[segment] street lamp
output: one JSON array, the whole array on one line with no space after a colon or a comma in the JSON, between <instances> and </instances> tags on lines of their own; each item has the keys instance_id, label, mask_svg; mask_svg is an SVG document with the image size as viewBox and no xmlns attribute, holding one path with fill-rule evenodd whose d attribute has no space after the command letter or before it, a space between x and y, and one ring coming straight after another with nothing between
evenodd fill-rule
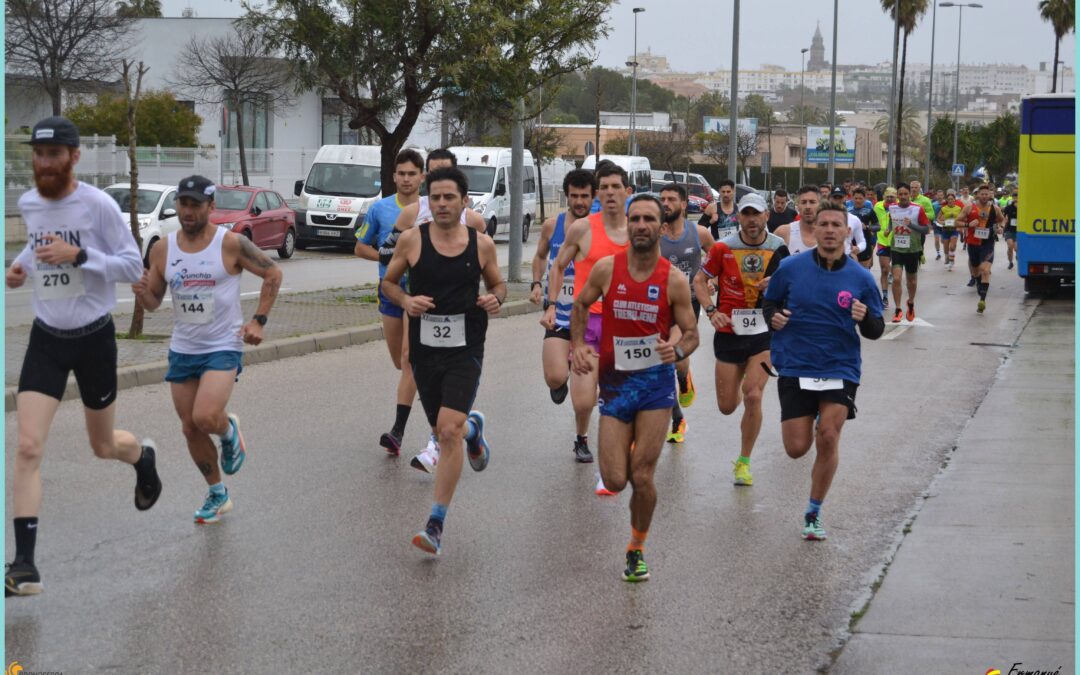
<instances>
[{"instance_id":1,"label":"street lamp","mask_svg":"<svg viewBox=\"0 0 1080 675\"><path fill-rule=\"evenodd\" d=\"M799 183L798 187L801 188L804 184L804 169L806 150L806 143L801 141L806 133L804 97L805 91L805 56L810 48L801 48L802 62L800 80L800 144Z\"/></svg>"},{"instance_id":2,"label":"street lamp","mask_svg":"<svg viewBox=\"0 0 1080 675\"><path fill-rule=\"evenodd\" d=\"M738 141L738 130L737 126L738 112L738 72L739 26L740 0L734 0L732 32L731 95L730 100L729 129L728 172L728 179L737 183Z\"/></svg>"},{"instance_id":3,"label":"street lamp","mask_svg":"<svg viewBox=\"0 0 1080 675\"><path fill-rule=\"evenodd\" d=\"M637 80L638 54L637 47L637 15L645 11L644 7L636 7L632 10L634 17L634 59L625 64L633 68L632 81L631 120L630 119L629 145L628 151L631 155L635 154L636 134L636 114Z\"/></svg>"},{"instance_id":4,"label":"street lamp","mask_svg":"<svg viewBox=\"0 0 1080 675\"><path fill-rule=\"evenodd\" d=\"M955 81L954 129L953 150L953 165L957 164L958 146L958 138L959 122L958 118L959 108L959 99L960 63L962 28L962 11L964 7L975 8L982 8L982 5L978 3L967 3L943 2L939 5L944 8L955 7L959 8L958 34L957 45L957 59ZM959 177L954 175L954 188L958 187L959 181Z\"/></svg>"},{"instance_id":5,"label":"street lamp","mask_svg":"<svg viewBox=\"0 0 1080 675\"><path fill-rule=\"evenodd\" d=\"M936 18L937 0L934 1L932 24L932 34L929 79L927 119L926 142L926 157L925 180L924 184L929 191L931 176L931 145L932 141L931 136L932 123L933 91L933 76L936 30Z\"/></svg>"},{"instance_id":6,"label":"street lamp","mask_svg":"<svg viewBox=\"0 0 1080 675\"><path fill-rule=\"evenodd\" d=\"M834 12L831 77L830 116L830 145L828 169L828 180L830 185L835 184L835 173L836 122L836 95L837 57L838 23L838 0L834 0Z\"/></svg>"}]
</instances>

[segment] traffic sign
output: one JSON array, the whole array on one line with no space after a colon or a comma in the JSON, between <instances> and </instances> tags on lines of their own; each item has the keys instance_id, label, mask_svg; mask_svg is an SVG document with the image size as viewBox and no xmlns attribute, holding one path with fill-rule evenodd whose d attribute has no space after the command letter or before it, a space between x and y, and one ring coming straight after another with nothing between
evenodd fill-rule
<instances>
[{"instance_id":1,"label":"traffic sign","mask_svg":"<svg viewBox=\"0 0 1080 675\"><path fill-rule=\"evenodd\" d=\"M949 175L962 177L966 173L965 169L965 165L961 163L957 163L952 165L952 169Z\"/></svg>"}]
</instances>

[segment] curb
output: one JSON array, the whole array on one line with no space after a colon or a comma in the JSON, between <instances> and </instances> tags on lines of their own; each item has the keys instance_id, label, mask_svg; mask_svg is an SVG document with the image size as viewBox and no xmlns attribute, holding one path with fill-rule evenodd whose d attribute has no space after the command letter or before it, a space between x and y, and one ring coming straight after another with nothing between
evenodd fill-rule
<instances>
[{"instance_id":1,"label":"curb","mask_svg":"<svg viewBox=\"0 0 1080 675\"><path fill-rule=\"evenodd\" d=\"M318 352L354 346L381 339L383 334L381 325L374 324L268 341L258 346L245 348L243 360L245 366ZM153 384L162 384L168 367L168 361L158 361L117 368L117 391ZM540 311L538 307L526 299L506 303L496 318L507 318ZM5 392L5 413L16 410L17 386L9 386ZM78 399L79 395L74 376L70 376L62 400Z\"/></svg>"}]
</instances>

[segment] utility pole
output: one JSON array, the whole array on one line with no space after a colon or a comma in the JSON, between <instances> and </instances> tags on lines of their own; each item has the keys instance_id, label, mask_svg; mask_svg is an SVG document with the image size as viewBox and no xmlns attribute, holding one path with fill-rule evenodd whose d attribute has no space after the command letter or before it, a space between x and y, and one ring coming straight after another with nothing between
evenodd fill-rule
<instances>
[{"instance_id":1,"label":"utility pole","mask_svg":"<svg viewBox=\"0 0 1080 675\"><path fill-rule=\"evenodd\" d=\"M738 139L737 117L738 113L738 60L740 0L734 0L733 27L732 34L733 38L731 76L731 91L729 125L728 177L728 179L737 183Z\"/></svg>"}]
</instances>

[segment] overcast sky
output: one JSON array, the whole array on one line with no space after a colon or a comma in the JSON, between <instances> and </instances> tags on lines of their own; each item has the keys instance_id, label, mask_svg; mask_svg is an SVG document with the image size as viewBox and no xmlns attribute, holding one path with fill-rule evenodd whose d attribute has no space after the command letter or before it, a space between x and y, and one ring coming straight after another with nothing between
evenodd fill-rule
<instances>
[{"instance_id":1,"label":"overcast sky","mask_svg":"<svg viewBox=\"0 0 1080 675\"><path fill-rule=\"evenodd\" d=\"M610 37L597 44L598 64L618 68L633 54L634 32L633 6L647 10L638 16L638 49L667 57L673 70L696 72L730 67L732 52L731 28L734 0L628 0L615 5L610 12ZM820 21L826 49L826 60L831 60L833 3L826 0L742 0L740 7L740 69L755 69L765 62L799 70L801 48L810 46L816 22ZM963 10L962 64L992 63L1017 64L1037 68L1040 61L1053 61L1054 41L1051 26L1039 17L1037 0L980 0L984 8ZM878 0L840 0L838 63L877 63L891 59L892 27ZM955 64L958 8L938 8L935 64ZM164 16L179 16L184 7L191 6L199 16L238 16L241 12L239 0L162 0ZM929 11L908 39L908 62L928 63L930 59L931 15ZM1075 59L1075 34L1062 39L1060 59L1073 67Z\"/></svg>"}]
</instances>

